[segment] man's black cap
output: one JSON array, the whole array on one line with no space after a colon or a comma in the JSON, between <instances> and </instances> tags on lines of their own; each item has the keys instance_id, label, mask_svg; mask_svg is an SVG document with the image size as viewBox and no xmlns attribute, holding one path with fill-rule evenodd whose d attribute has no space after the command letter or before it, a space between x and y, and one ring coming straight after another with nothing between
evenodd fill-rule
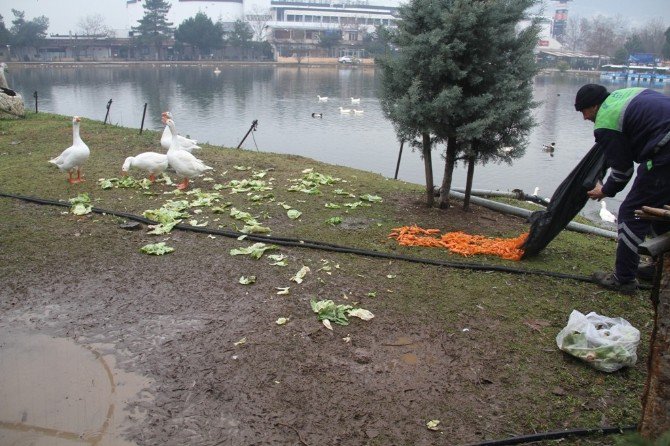
<instances>
[{"instance_id":1,"label":"man's black cap","mask_svg":"<svg viewBox=\"0 0 670 446\"><path fill-rule=\"evenodd\" d=\"M596 84L586 84L579 89L576 95L575 102L575 107L576 111L580 111L586 108L601 104L610 94L604 86Z\"/></svg>"}]
</instances>

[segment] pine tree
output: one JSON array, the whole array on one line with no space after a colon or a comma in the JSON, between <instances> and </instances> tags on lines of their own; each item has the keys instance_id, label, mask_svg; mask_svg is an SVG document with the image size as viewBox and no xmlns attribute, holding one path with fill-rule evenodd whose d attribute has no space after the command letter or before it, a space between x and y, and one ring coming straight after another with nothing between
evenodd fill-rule
<instances>
[{"instance_id":1,"label":"pine tree","mask_svg":"<svg viewBox=\"0 0 670 446\"><path fill-rule=\"evenodd\" d=\"M187 19L181 23L175 32L175 39L179 42L190 44L200 53L202 50L206 55L210 53L212 49L220 49L223 45L223 36L224 32L222 22L214 23L204 12L198 12L195 16Z\"/></svg>"},{"instance_id":2,"label":"pine tree","mask_svg":"<svg viewBox=\"0 0 670 446\"><path fill-rule=\"evenodd\" d=\"M167 21L166 17L171 6L169 2L165 0L145 0L143 7L144 9L144 16L138 21L139 25L132 28L140 42L146 45L154 46L156 52L155 57L159 59L162 46L165 39L172 37L173 33L172 23Z\"/></svg>"},{"instance_id":3,"label":"pine tree","mask_svg":"<svg viewBox=\"0 0 670 446\"><path fill-rule=\"evenodd\" d=\"M535 73L532 50L536 41L538 29L534 25L519 33L515 28L527 9L535 4L537 0L413 0L401 9L397 32L391 37L398 53L378 60L382 69L381 106L393 124L399 138L419 146L425 163L427 204L433 205L432 148L439 143L446 143L445 164L439 207L449 207L449 191L456 162L461 159L490 160L498 156L494 147L513 142L523 143L523 137L533 123L529 113L532 107L532 77ZM523 154L523 149L517 149L516 155Z\"/></svg>"}]
</instances>

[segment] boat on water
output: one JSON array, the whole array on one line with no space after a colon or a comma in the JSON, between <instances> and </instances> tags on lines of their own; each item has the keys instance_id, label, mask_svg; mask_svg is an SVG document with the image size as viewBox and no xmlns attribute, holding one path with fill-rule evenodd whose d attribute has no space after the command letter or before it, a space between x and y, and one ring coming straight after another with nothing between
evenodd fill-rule
<instances>
[{"instance_id":1,"label":"boat on water","mask_svg":"<svg viewBox=\"0 0 670 446\"><path fill-rule=\"evenodd\" d=\"M601 66L600 79L615 82L624 82L634 84L651 84L662 85L670 83L670 67L662 66L626 65L621 65L610 64Z\"/></svg>"}]
</instances>

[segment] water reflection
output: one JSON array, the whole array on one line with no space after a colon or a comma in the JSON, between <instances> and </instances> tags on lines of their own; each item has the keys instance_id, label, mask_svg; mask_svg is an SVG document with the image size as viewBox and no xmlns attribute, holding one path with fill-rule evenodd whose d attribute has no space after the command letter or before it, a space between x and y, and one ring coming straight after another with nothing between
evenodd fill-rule
<instances>
[{"instance_id":1,"label":"water reflection","mask_svg":"<svg viewBox=\"0 0 670 446\"><path fill-rule=\"evenodd\" d=\"M247 149L303 155L325 162L350 166L393 177L399 148L391 123L383 117L377 97L379 75L374 69L357 67L283 67L246 65L220 68L221 74L215 74L213 68L192 66L94 67L64 68L56 67L12 68L9 74L10 84L28 99L38 90L41 110L66 115L76 114L99 120L104 119L107 100L113 99L109 123L139 128L145 101L148 105L145 127L161 130L160 113L171 109L180 132L202 142L236 147L255 119L259 122L258 130L242 146ZM578 76L570 74L536 76L534 98L542 104L533 113L539 125L532 132L525 155L511 166L504 163L476 167L474 180L476 188L509 190L519 188L529 192L540 186L542 196L549 196L593 144L592 123L584 121L573 105L575 91L586 82L599 82L597 76ZM424 179L423 166L418 154L405 150L399 172L400 179L421 184ZM361 98L362 115L340 114L339 107L351 108L350 97ZM454 186L464 186L466 169L459 164L454 175ZM436 182L441 181L443 163L434 161ZM556 149L552 154L543 150L543 145L556 142ZM328 103L317 102L318 95L330 97ZM596 214L598 207L587 207L587 213ZM608 84L609 89L622 88L623 84ZM312 113L322 113L323 119L312 119ZM617 209L619 200L612 200L609 207Z\"/></svg>"}]
</instances>

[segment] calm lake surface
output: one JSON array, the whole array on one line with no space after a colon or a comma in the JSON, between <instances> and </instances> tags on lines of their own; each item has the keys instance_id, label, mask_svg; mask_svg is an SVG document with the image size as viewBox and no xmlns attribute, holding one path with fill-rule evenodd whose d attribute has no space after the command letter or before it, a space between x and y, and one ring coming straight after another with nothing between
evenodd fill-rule
<instances>
[{"instance_id":1,"label":"calm lake surface","mask_svg":"<svg viewBox=\"0 0 670 446\"><path fill-rule=\"evenodd\" d=\"M22 68L12 67L7 75L10 87L20 92L26 100L27 109L34 110L33 92L37 91L40 111L100 120L105 118L107 101L112 98L108 123L139 129L145 102L148 108L144 128L162 130L161 112L171 110L180 134L211 144L236 147L244 137L254 120L258 120L258 130L251 133L242 145L243 149L302 155L329 163L348 166L378 173L390 178L394 176L400 145L396 138L391 123L383 117L377 96L380 74L371 68L351 67L288 67L247 65L243 66L221 66L219 75L212 67L174 66L109 67L93 66L70 68L46 66ZM514 165L500 164L476 166L474 188L504 190L521 189L530 194L538 186L541 196L550 197L556 188L593 144L592 123L583 120L573 107L575 91L585 83L600 81L596 73L592 76L556 73L536 76L533 96L543 104L534 111L538 125L531 133L524 157L514 161ZM421 185L424 181L423 164L418 154L404 147L398 178ZM445 147L439 146L433 154L436 184L441 181L444 162L439 154ZM460 165L455 172L453 187L465 187L465 167ZM590 202L581 213L590 218L596 216L600 207ZM608 208L616 210L625 193L608 200ZM551 142L557 143L553 156L542 150L542 146ZM362 114L340 114L340 107L363 110ZM625 84L607 84L609 89L623 88ZM351 105L351 97L360 99L360 104ZM313 118L311 113L323 113L323 118ZM317 96L328 97L328 102L319 102ZM665 94L670 93L670 86L665 86ZM55 150L64 145L55 143Z\"/></svg>"}]
</instances>

